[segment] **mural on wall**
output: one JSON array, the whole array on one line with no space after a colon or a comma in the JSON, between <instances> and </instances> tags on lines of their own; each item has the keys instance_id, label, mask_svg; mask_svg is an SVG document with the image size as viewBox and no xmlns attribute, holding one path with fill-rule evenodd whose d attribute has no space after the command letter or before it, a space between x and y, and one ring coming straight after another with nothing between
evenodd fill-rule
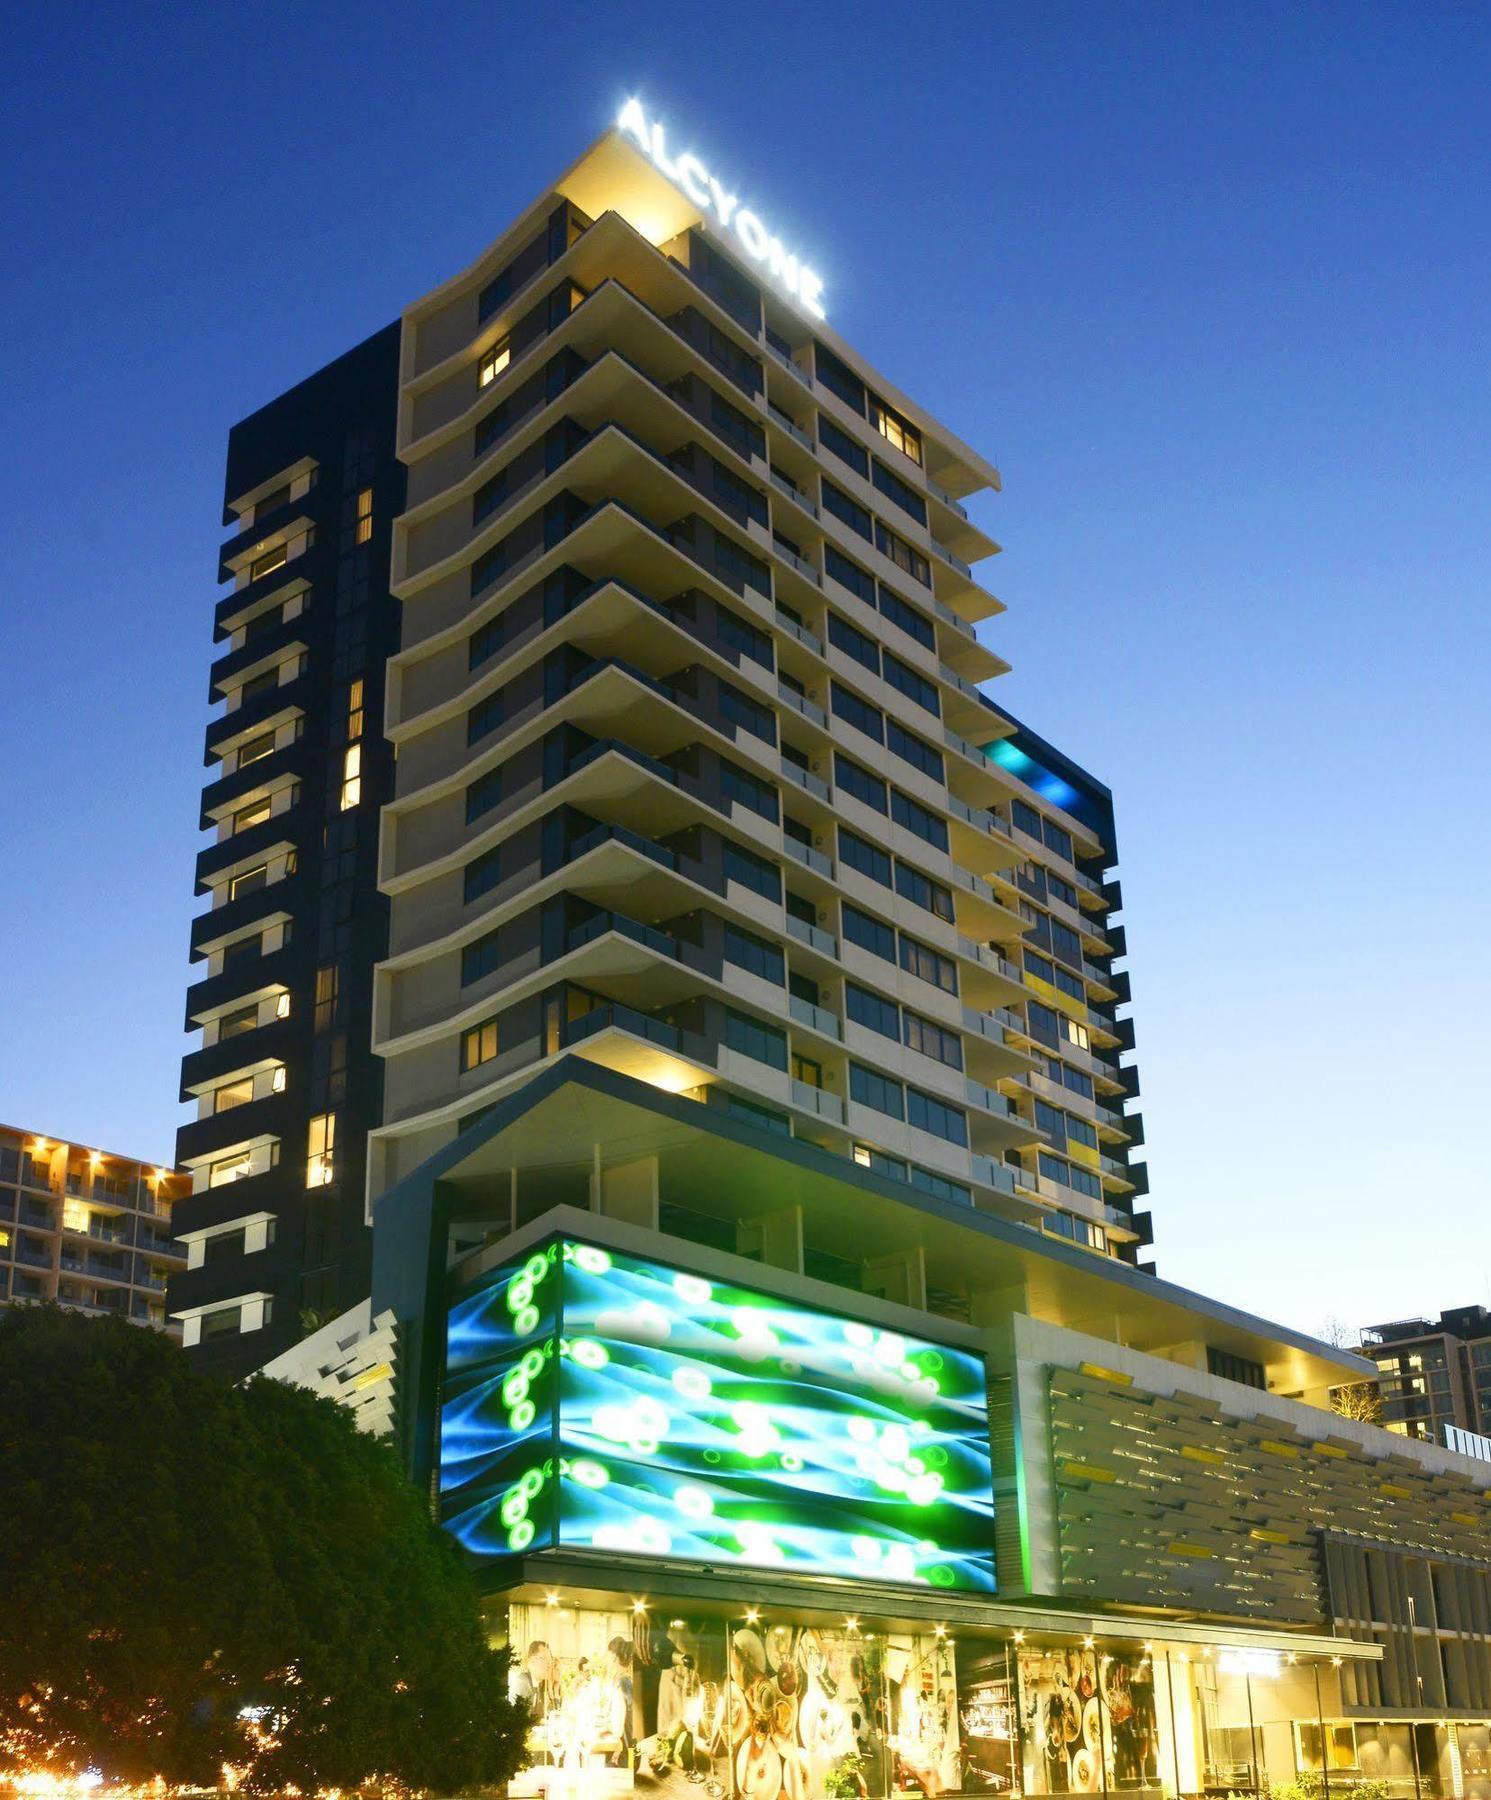
<instances>
[{"instance_id":1,"label":"mural on wall","mask_svg":"<svg viewBox=\"0 0 1491 1800\"><path fill-rule=\"evenodd\" d=\"M671 1798L702 1790L709 1800L812 1800L828 1792L875 1797L919 1793L930 1799L964 1790L954 1646L931 1633L874 1635L777 1623L657 1620L644 1615L518 1605L510 1610L513 1691L531 1707L530 1765L510 1786L511 1795L592 1796L633 1787Z\"/></svg>"},{"instance_id":2,"label":"mural on wall","mask_svg":"<svg viewBox=\"0 0 1491 1800\"><path fill-rule=\"evenodd\" d=\"M1083 1648L1020 1653L1019 1666L1025 1740L1025 1784L1028 1791L1048 1793L1100 1793L1112 1788L1138 1788L1158 1785L1158 1737L1152 1664L1143 1654L1112 1655Z\"/></svg>"}]
</instances>

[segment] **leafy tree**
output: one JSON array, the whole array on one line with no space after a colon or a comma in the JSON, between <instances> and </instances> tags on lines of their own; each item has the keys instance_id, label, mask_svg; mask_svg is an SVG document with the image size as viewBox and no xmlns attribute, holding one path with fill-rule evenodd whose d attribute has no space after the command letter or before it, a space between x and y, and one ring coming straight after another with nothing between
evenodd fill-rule
<instances>
[{"instance_id":1,"label":"leafy tree","mask_svg":"<svg viewBox=\"0 0 1491 1800\"><path fill-rule=\"evenodd\" d=\"M520 1765L524 1712L506 1697L506 1655L489 1649L470 1576L386 1445L363 1435L335 1402L261 1378L234 1390L199 1374L164 1334L44 1307L0 1313L0 1735L0 1760L64 1770L92 1766L120 1779L216 1784L223 1762L236 1766L245 1789L355 1787L371 1779L442 1792L503 1781Z\"/></svg>"}]
</instances>

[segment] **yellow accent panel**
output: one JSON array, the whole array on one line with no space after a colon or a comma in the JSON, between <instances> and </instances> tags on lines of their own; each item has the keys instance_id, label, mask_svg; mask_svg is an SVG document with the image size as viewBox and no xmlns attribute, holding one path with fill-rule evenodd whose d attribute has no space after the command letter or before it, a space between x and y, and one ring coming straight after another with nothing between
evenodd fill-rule
<instances>
[{"instance_id":1,"label":"yellow accent panel","mask_svg":"<svg viewBox=\"0 0 1491 1800\"><path fill-rule=\"evenodd\" d=\"M1279 1442L1275 1440L1265 1439L1260 1442L1259 1447L1266 1452L1276 1455L1291 1458L1297 1457L1299 1453L1298 1447Z\"/></svg>"},{"instance_id":2,"label":"yellow accent panel","mask_svg":"<svg viewBox=\"0 0 1491 1800\"><path fill-rule=\"evenodd\" d=\"M360 1374L350 1385L355 1389L361 1389L392 1376L393 1372L392 1366L385 1362L374 1366Z\"/></svg>"},{"instance_id":3,"label":"yellow accent panel","mask_svg":"<svg viewBox=\"0 0 1491 1800\"><path fill-rule=\"evenodd\" d=\"M1167 1552L1170 1554L1198 1558L1210 1558L1216 1553L1207 1547L1178 1540L1167 1544Z\"/></svg>"},{"instance_id":4,"label":"yellow accent panel","mask_svg":"<svg viewBox=\"0 0 1491 1800\"><path fill-rule=\"evenodd\" d=\"M1071 1479L1095 1481L1106 1483L1114 1482L1117 1478L1116 1472L1094 1465L1072 1462L1067 1462L1062 1465L1062 1475Z\"/></svg>"},{"instance_id":5,"label":"yellow accent panel","mask_svg":"<svg viewBox=\"0 0 1491 1800\"><path fill-rule=\"evenodd\" d=\"M1384 1495L1396 1498L1408 1499L1412 1497L1412 1490L1404 1486L1383 1482L1378 1490Z\"/></svg>"},{"instance_id":6,"label":"yellow accent panel","mask_svg":"<svg viewBox=\"0 0 1491 1800\"><path fill-rule=\"evenodd\" d=\"M1118 1372L1084 1360L1079 1366L1079 1372L1084 1375L1122 1386L1131 1386L1134 1378L1126 1373Z\"/></svg>"},{"instance_id":7,"label":"yellow accent panel","mask_svg":"<svg viewBox=\"0 0 1491 1800\"><path fill-rule=\"evenodd\" d=\"M1287 1534L1262 1528L1253 1528L1249 1534L1250 1538L1257 1541L1271 1544L1286 1545L1291 1541Z\"/></svg>"},{"instance_id":8,"label":"yellow accent panel","mask_svg":"<svg viewBox=\"0 0 1491 1800\"><path fill-rule=\"evenodd\" d=\"M1088 1017L1088 1009L1084 1004L1067 995L1050 983L1028 971L1022 971L1024 984L1041 998L1080 1022L1085 1022Z\"/></svg>"},{"instance_id":9,"label":"yellow accent panel","mask_svg":"<svg viewBox=\"0 0 1491 1800\"><path fill-rule=\"evenodd\" d=\"M1455 1511L1448 1516L1454 1521L1469 1526L1477 1526L1482 1522L1476 1515Z\"/></svg>"},{"instance_id":10,"label":"yellow accent panel","mask_svg":"<svg viewBox=\"0 0 1491 1800\"><path fill-rule=\"evenodd\" d=\"M1222 1465L1225 1460L1224 1456L1219 1452L1192 1445L1183 1445L1180 1451L1181 1457L1212 1465Z\"/></svg>"},{"instance_id":11,"label":"yellow accent panel","mask_svg":"<svg viewBox=\"0 0 1491 1800\"><path fill-rule=\"evenodd\" d=\"M1079 1162L1096 1171L1101 1169L1100 1151L1069 1140L1066 1145L1066 1154L1071 1160Z\"/></svg>"},{"instance_id":12,"label":"yellow accent panel","mask_svg":"<svg viewBox=\"0 0 1491 1800\"><path fill-rule=\"evenodd\" d=\"M1348 1453L1344 1448L1323 1442L1315 1442L1312 1447L1317 1454L1336 1459L1345 1459Z\"/></svg>"}]
</instances>

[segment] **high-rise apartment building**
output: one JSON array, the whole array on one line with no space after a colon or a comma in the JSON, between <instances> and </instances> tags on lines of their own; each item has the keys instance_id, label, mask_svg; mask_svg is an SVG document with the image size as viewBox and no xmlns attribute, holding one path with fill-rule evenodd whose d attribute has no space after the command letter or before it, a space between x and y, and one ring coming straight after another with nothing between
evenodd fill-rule
<instances>
[{"instance_id":1,"label":"high-rise apartment building","mask_svg":"<svg viewBox=\"0 0 1491 1800\"><path fill-rule=\"evenodd\" d=\"M1446 1442L1446 1428L1491 1437L1491 1313L1481 1304L1447 1310L1437 1319L1407 1319L1365 1327L1362 1333L1362 1354L1377 1364L1383 1423L1391 1430L1433 1442Z\"/></svg>"},{"instance_id":2,"label":"high-rise apartment building","mask_svg":"<svg viewBox=\"0 0 1491 1800\"><path fill-rule=\"evenodd\" d=\"M1108 791L982 694L1007 666L975 631L1003 609L971 569L999 547L968 517L966 497L999 486L997 470L827 330L811 273L773 281L626 137L612 135L458 275L385 330L233 429L229 449L215 697L198 885L212 900L192 932L205 975L190 991L183 1093L200 1111L178 1145L196 1190L177 1221L194 1260L172 1291L172 1312L225 1370L255 1366L368 1290L365 1205L501 1097L571 1050L755 1119L900 1179L1135 1263L1148 1241L1134 1098L1128 995Z\"/></svg>"},{"instance_id":3,"label":"high-rise apartment building","mask_svg":"<svg viewBox=\"0 0 1491 1800\"><path fill-rule=\"evenodd\" d=\"M370 1241L365 1221L365 1143L380 1117L381 1065L370 1049L371 966L384 953L387 909L377 887L378 812L392 789L392 751L383 732L384 669L399 627L388 584L391 520L403 503L403 471L393 451L400 330L391 325L235 427L229 437L220 579L229 589L217 605L210 695L217 708L207 730L201 824L213 837L197 860L197 888L210 902L193 923L190 952L201 973L187 993L186 1026L201 1036L182 1064L182 1096L198 1113L178 1134L178 1159L193 1181L174 1218L190 1262L171 1283L170 1310L204 1363L233 1375L257 1366L301 1337L309 1319L336 1314L368 1294Z\"/></svg>"},{"instance_id":4,"label":"high-rise apartment building","mask_svg":"<svg viewBox=\"0 0 1491 1800\"><path fill-rule=\"evenodd\" d=\"M1132 1116L1121 951L1111 803L1105 789L987 700L979 686L1007 669L975 629L1003 609L970 567L997 550L963 502L1000 484L996 469L775 285L625 137L605 141L461 273L403 316L399 449L408 471L407 510L394 522L393 585L402 607L401 647L390 663L387 731L397 750L395 794L384 812L381 879L391 907L388 957L378 970L373 1039L385 1065L385 1109L370 1152L375 1197L555 1059L575 1052L902 1180L1132 1262L1148 1238Z\"/></svg>"},{"instance_id":5,"label":"high-rise apartment building","mask_svg":"<svg viewBox=\"0 0 1491 1800\"><path fill-rule=\"evenodd\" d=\"M171 1169L10 1127L0 1126L0 1305L54 1301L69 1310L120 1316L141 1324L167 1329L165 1297L168 1278L183 1268L184 1252L172 1239L172 1206L190 1189L186 1178Z\"/></svg>"}]
</instances>

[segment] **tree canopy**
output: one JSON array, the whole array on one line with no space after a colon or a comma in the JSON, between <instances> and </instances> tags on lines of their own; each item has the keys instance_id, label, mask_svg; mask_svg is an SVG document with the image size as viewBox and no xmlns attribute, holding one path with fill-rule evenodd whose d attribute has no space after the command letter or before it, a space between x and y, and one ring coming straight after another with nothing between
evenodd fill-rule
<instances>
[{"instance_id":1,"label":"tree canopy","mask_svg":"<svg viewBox=\"0 0 1491 1800\"><path fill-rule=\"evenodd\" d=\"M260 1377L233 1389L198 1373L170 1338L129 1324L41 1307L0 1311L0 1766L96 1769L118 1780L216 1784L227 1762L247 1790L353 1788L373 1778L441 1792L502 1782L519 1766L524 1712L506 1696L506 1654L489 1649L473 1584L454 1545L436 1528L389 1446L363 1435L335 1402Z\"/></svg>"}]
</instances>

